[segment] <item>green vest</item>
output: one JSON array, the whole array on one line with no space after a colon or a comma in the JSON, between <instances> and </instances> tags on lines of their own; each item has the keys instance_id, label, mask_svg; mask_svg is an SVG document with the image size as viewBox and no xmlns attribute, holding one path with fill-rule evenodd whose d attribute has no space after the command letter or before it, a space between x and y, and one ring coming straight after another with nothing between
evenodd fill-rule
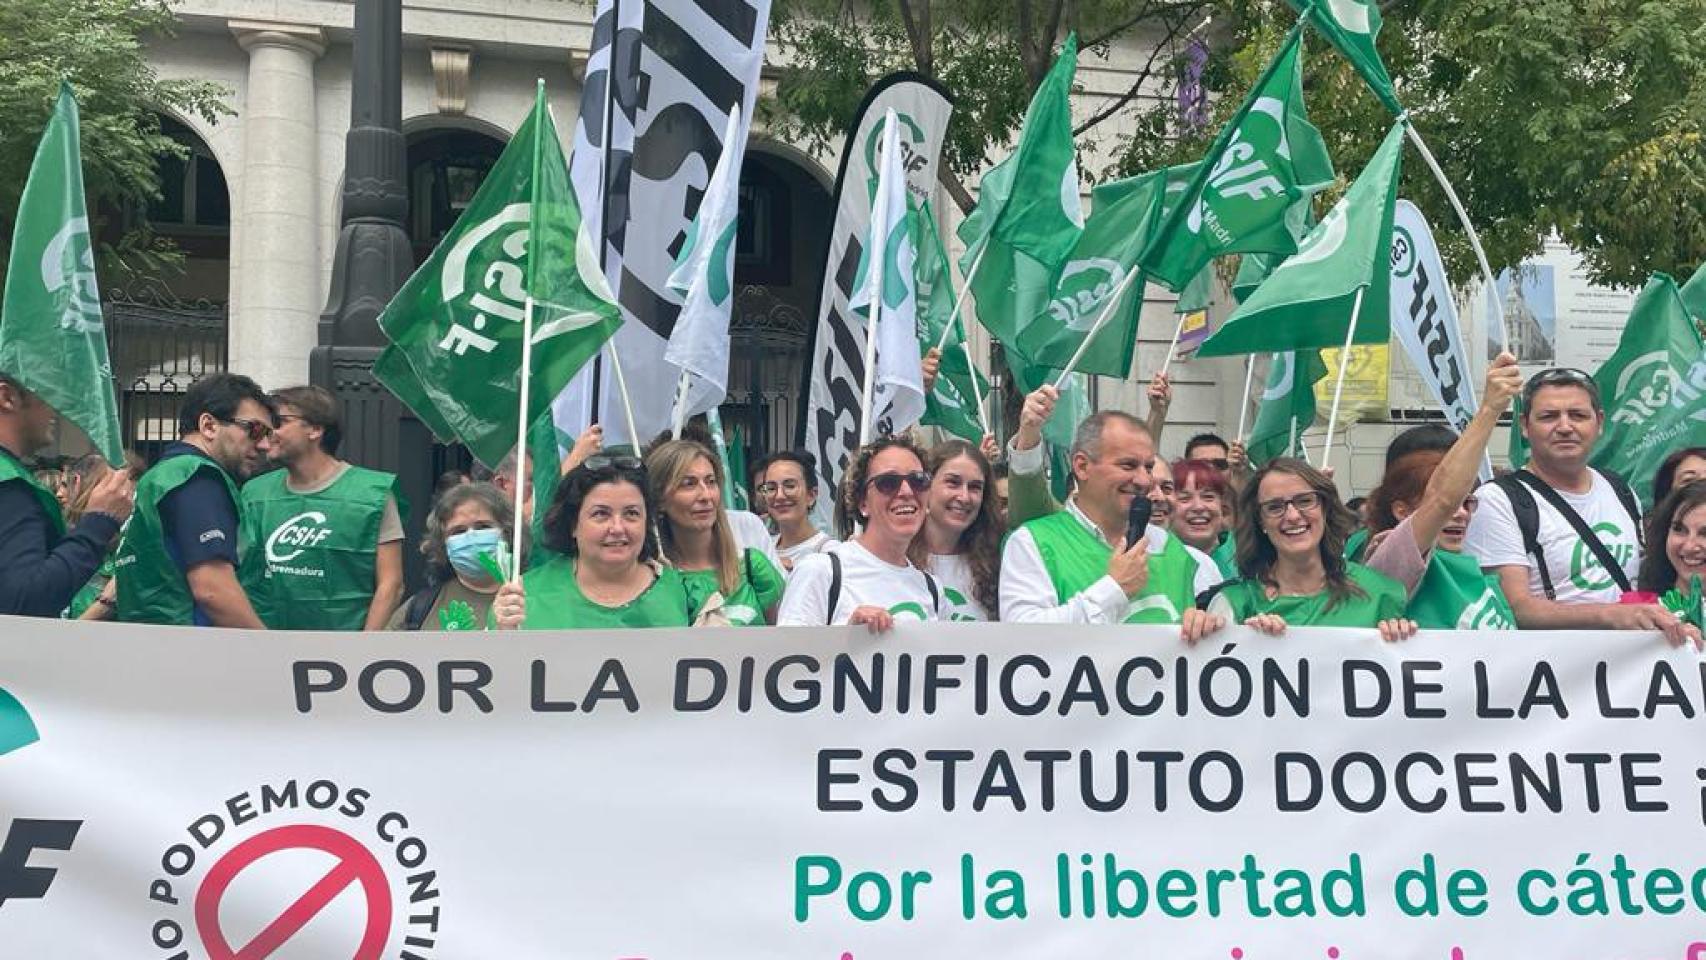
<instances>
[{"instance_id":1,"label":"green vest","mask_svg":"<svg viewBox=\"0 0 1706 960\"><path fill-rule=\"evenodd\" d=\"M1232 579L1238 576L1236 561L1236 543L1231 533L1224 533L1220 542L1210 555L1224 579Z\"/></svg>"},{"instance_id":2,"label":"green vest","mask_svg":"<svg viewBox=\"0 0 1706 960\"><path fill-rule=\"evenodd\" d=\"M65 523L61 507L55 495L37 481L33 473L28 469L8 451L0 447L0 483L20 481L26 484L48 517L50 527L56 539L63 538L66 532Z\"/></svg>"},{"instance_id":3,"label":"green vest","mask_svg":"<svg viewBox=\"0 0 1706 960\"><path fill-rule=\"evenodd\" d=\"M1484 573L1474 557L1435 548L1431 553L1426 570L1407 608L1406 615L1424 629L1495 630L1517 630L1514 615L1495 576Z\"/></svg>"},{"instance_id":4,"label":"green vest","mask_svg":"<svg viewBox=\"0 0 1706 960\"><path fill-rule=\"evenodd\" d=\"M1240 623L1257 614L1278 614L1291 626L1373 627L1382 620L1404 617L1407 599L1404 587L1398 581L1353 561L1347 564L1349 579L1363 590L1364 596L1353 596L1329 608L1330 595L1325 592L1304 596L1279 596L1269 599L1261 582L1243 579L1228 582L1219 594L1231 604L1234 622Z\"/></svg>"},{"instance_id":5,"label":"green vest","mask_svg":"<svg viewBox=\"0 0 1706 960\"><path fill-rule=\"evenodd\" d=\"M387 498L396 495L395 476L351 465L327 489L309 495L292 491L286 485L288 471L280 469L250 480L242 489L242 583L259 617L271 630L362 630L375 591L377 543Z\"/></svg>"},{"instance_id":6,"label":"green vest","mask_svg":"<svg viewBox=\"0 0 1706 960\"><path fill-rule=\"evenodd\" d=\"M747 548L741 556L739 585L726 599L722 608L732 626L766 626L765 611L779 603L786 581L764 553L754 548ZM694 597L704 598L720 589L714 569L678 572Z\"/></svg>"},{"instance_id":7,"label":"green vest","mask_svg":"<svg viewBox=\"0 0 1706 960\"><path fill-rule=\"evenodd\" d=\"M181 454L159 461L136 485L134 512L120 540L115 563L117 583L117 617L122 622L186 625L194 624L194 603L184 572L178 568L167 549L159 507L162 500L200 471L211 471L225 486L241 519L239 494L233 481L218 464L202 455Z\"/></svg>"},{"instance_id":8,"label":"green vest","mask_svg":"<svg viewBox=\"0 0 1706 960\"><path fill-rule=\"evenodd\" d=\"M1024 523L1023 529L1029 530L1057 592L1057 601L1063 604L1105 575L1113 550L1086 527L1070 510L1063 511ZM1184 610L1194 606L1197 563L1176 537L1168 534L1162 553L1148 555L1148 582L1142 592L1132 600L1126 623L1180 623Z\"/></svg>"},{"instance_id":9,"label":"green vest","mask_svg":"<svg viewBox=\"0 0 1706 960\"><path fill-rule=\"evenodd\" d=\"M636 598L619 607L608 607L592 602L579 590L574 573L575 559L561 555L527 571L522 578L526 594L527 615L523 626L527 629L607 629L691 626L701 602L675 569L663 566L656 581Z\"/></svg>"}]
</instances>

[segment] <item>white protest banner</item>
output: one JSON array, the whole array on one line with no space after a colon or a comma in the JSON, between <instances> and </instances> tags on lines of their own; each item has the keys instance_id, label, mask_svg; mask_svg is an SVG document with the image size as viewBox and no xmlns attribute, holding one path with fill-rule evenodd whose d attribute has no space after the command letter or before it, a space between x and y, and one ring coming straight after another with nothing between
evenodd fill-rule
<instances>
[{"instance_id":1,"label":"white protest banner","mask_svg":"<svg viewBox=\"0 0 1706 960\"><path fill-rule=\"evenodd\" d=\"M1464 346L1464 339L1440 254L1423 215L1409 200L1399 199L1395 206L1391 259L1391 322L1393 331L1451 428L1461 434L1477 408L1472 372Z\"/></svg>"},{"instance_id":2,"label":"white protest banner","mask_svg":"<svg viewBox=\"0 0 1706 960\"><path fill-rule=\"evenodd\" d=\"M920 203L929 198L937 179L937 166L953 107L943 88L921 75L901 71L878 80L868 92L844 143L836 190L836 216L830 234L811 347L812 374L802 416L802 444L815 458L821 489L836 491L846 460L858 447L862 415L866 324L850 307L857 268L870 227L872 194L877 180L878 147L885 113L894 109L901 123L900 141L909 188ZM819 497L819 525L828 529L832 496Z\"/></svg>"},{"instance_id":3,"label":"white protest banner","mask_svg":"<svg viewBox=\"0 0 1706 960\"><path fill-rule=\"evenodd\" d=\"M926 957L1421 960L1697 960L1706 953L1705 662L1648 634L1437 633L1383 646L1371 631L1300 629L1269 639L1239 629L1190 650L1167 628L1058 628L906 624L881 639L853 629L524 634L280 635L0 619L0 953L8 957L707 960L919 960Z\"/></svg>"}]
</instances>

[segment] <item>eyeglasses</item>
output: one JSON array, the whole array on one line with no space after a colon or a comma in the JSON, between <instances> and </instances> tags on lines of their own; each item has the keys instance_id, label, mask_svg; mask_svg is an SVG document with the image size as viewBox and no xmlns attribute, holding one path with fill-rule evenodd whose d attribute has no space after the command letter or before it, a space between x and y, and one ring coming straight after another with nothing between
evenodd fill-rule
<instances>
[{"instance_id":1,"label":"eyeglasses","mask_svg":"<svg viewBox=\"0 0 1706 960\"><path fill-rule=\"evenodd\" d=\"M590 471L598 471L612 469L625 472L643 472L643 464L640 459L628 456L593 455L582 462L582 467Z\"/></svg>"},{"instance_id":2,"label":"eyeglasses","mask_svg":"<svg viewBox=\"0 0 1706 960\"><path fill-rule=\"evenodd\" d=\"M235 418L221 421L238 427L244 431L251 442L258 442L271 436L274 431L272 425L264 421L244 418Z\"/></svg>"},{"instance_id":3,"label":"eyeglasses","mask_svg":"<svg viewBox=\"0 0 1706 960\"><path fill-rule=\"evenodd\" d=\"M1205 462L1221 472L1225 472L1229 470L1231 465L1229 459L1225 458L1206 459Z\"/></svg>"},{"instance_id":4,"label":"eyeglasses","mask_svg":"<svg viewBox=\"0 0 1706 960\"><path fill-rule=\"evenodd\" d=\"M803 486L802 482L794 479L788 479L780 482L765 482L758 485L756 489L759 494L765 496L773 496L779 491L791 495L797 494Z\"/></svg>"},{"instance_id":5,"label":"eyeglasses","mask_svg":"<svg viewBox=\"0 0 1706 960\"><path fill-rule=\"evenodd\" d=\"M1322 501L1321 494L1314 492L1306 492L1287 498L1275 498L1260 502L1259 507L1263 515L1271 519L1281 519L1290 508L1296 508L1299 513L1312 513L1320 508Z\"/></svg>"},{"instance_id":6,"label":"eyeglasses","mask_svg":"<svg viewBox=\"0 0 1706 960\"><path fill-rule=\"evenodd\" d=\"M931 486L931 476L922 470L907 473L890 472L869 477L865 482L865 486L875 488L881 495L891 497L897 494L903 482L907 484L915 495L923 495Z\"/></svg>"}]
</instances>

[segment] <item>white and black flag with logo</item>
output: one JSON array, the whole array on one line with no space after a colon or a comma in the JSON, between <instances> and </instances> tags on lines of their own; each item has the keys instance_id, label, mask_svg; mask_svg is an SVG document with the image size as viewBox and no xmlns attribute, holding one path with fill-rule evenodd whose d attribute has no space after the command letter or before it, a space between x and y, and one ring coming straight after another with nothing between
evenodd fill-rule
<instances>
[{"instance_id":1,"label":"white and black flag with logo","mask_svg":"<svg viewBox=\"0 0 1706 960\"><path fill-rule=\"evenodd\" d=\"M849 307L856 272L870 226L872 192L877 176L877 148L886 111L893 108L900 123L900 141L910 193L919 201L927 199L936 184L937 167L952 111L952 103L945 91L920 74L905 72L888 75L873 86L858 111L843 150L836 188L836 215L830 235L812 345L812 373L802 421L804 446L816 459L821 488L833 492L848 459L859 443L866 325ZM819 497L820 508L826 510L835 496Z\"/></svg>"},{"instance_id":2,"label":"white and black flag with logo","mask_svg":"<svg viewBox=\"0 0 1706 960\"><path fill-rule=\"evenodd\" d=\"M722 136L731 109L739 104L742 118L751 118L758 92L771 6L770 0L599 0L570 165L577 198L594 235L602 237L601 254L606 274L626 320L613 339L625 372L640 442L669 426L673 393L650 385L676 382L680 371L664 359L664 351L682 303L666 283L723 147ZM552 408L560 436L574 437L589 423L593 373L591 364L558 397ZM628 431L605 348L599 407L607 444L625 443ZM739 132L744 140L751 125L747 119Z\"/></svg>"}]
</instances>

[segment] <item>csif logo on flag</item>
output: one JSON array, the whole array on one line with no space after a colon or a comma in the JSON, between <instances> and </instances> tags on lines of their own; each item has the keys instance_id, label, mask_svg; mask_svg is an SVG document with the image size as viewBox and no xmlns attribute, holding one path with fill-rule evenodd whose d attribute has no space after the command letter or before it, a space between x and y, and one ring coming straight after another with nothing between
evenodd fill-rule
<instances>
[{"instance_id":1,"label":"csif logo on flag","mask_svg":"<svg viewBox=\"0 0 1706 960\"><path fill-rule=\"evenodd\" d=\"M62 329L77 334L101 333L103 329L101 309L94 264L93 250L87 217L78 216L68 219L44 247L40 265L41 278L46 291L54 296L60 307L59 324Z\"/></svg>"},{"instance_id":2,"label":"csif logo on flag","mask_svg":"<svg viewBox=\"0 0 1706 960\"><path fill-rule=\"evenodd\" d=\"M461 356L471 348L489 355L500 341L484 333L496 322L522 324L527 296L525 258L529 239L530 203L513 203L460 236L441 263L440 294L443 305L473 314L466 324L454 322L438 347ZM479 288L469 292L468 271L478 252Z\"/></svg>"},{"instance_id":3,"label":"csif logo on flag","mask_svg":"<svg viewBox=\"0 0 1706 960\"><path fill-rule=\"evenodd\" d=\"M1092 327L1098 311L1110 295L1125 278L1125 269L1117 260L1109 258L1090 258L1070 262L1062 270L1056 289L1056 296L1048 305L1048 312L1065 328L1077 331L1087 331Z\"/></svg>"},{"instance_id":4,"label":"csif logo on flag","mask_svg":"<svg viewBox=\"0 0 1706 960\"><path fill-rule=\"evenodd\" d=\"M908 188L922 203L928 196L926 190L912 185L911 177L928 166L928 146L925 134L919 123L906 113L897 111L896 117L901 129L898 141L902 157L901 165L908 175ZM864 152L866 166L872 173L870 184L874 193L876 183L876 175L879 168L879 153L883 131L883 124L879 122L873 126L865 141Z\"/></svg>"},{"instance_id":5,"label":"csif logo on flag","mask_svg":"<svg viewBox=\"0 0 1706 960\"><path fill-rule=\"evenodd\" d=\"M1234 239L1233 229L1222 223L1222 217L1239 202L1250 203L1286 196L1286 187L1268 166L1267 158L1274 155L1290 159L1290 147L1285 134L1286 104L1275 97L1263 96L1256 100L1235 130L1209 176L1207 187L1187 215L1186 226L1192 234L1200 234L1205 225L1219 243L1228 244Z\"/></svg>"}]
</instances>

